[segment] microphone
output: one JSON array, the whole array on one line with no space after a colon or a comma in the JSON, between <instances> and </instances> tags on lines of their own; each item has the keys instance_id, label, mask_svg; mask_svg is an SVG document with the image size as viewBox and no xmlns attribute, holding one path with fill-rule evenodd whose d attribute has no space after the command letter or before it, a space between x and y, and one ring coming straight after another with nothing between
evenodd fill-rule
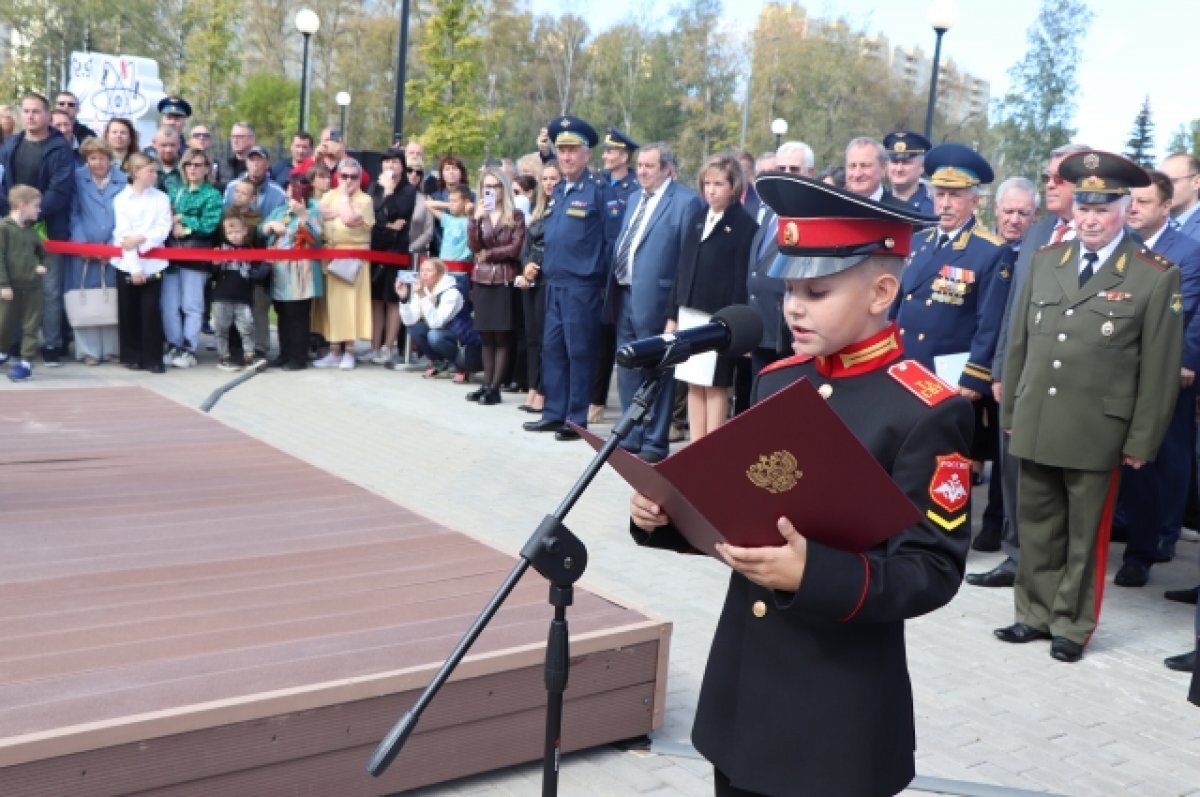
<instances>
[{"instance_id":1,"label":"microphone","mask_svg":"<svg viewBox=\"0 0 1200 797\"><path fill-rule=\"evenodd\" d=\"M637 340L620 347L616 354L616 361L620 366L630 369L664 369L685 361L695 354L714 351L734 357L743 355L755 348L762 341L763 323L760 313L750 305L732 305L717 312L708 323L688 329Z\"/></svg>"}]
</instances>

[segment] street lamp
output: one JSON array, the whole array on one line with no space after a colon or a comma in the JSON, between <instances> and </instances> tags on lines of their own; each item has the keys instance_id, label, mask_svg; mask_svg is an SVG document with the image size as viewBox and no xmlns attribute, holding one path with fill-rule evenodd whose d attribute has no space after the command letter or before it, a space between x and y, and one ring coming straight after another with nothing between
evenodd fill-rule
<instances>
[{"instance_id":1,"label":"street lamp","mask_svg":"<svg viewBox=\"0 0 1200 797\"><path fill-rule=\"evenodd\" d=\"M296 14L294 22L297 29L304 37L302 63L301 97L298 129L303 131L307 129L309 102L310 64L310 37L318 31L320 24L319 16L309 8L302 8Z\"/></svg>"},{"instance_id":2,"label":"street lamp","mask_svg":"<svg viewBox=\"0 0 1200 797\"><path fill-rule=\"evenodd\" d=\"M940 54L943 35L958 21L958 10L955 0L932 0L928 12L928 19L936 34L936 42L931 74L927 110L924 131L925 137L932 142L932 131L938 79L940 68Z\"/></svg>"},{"instance_id":3,"label":"street lamp","mask_svg":"<svg viewBox=\"0 0 1200 797\"><path fill-rule=\"evenodd\" d=\"M335 102L340 108L340 128L342 132L343 142L347 139L346 129L347 117L347 109L351 102L351 96L348 92L342 91L335 94Z\"/></svg>"},{"instance_id":4,"label":"street lamp","mask_svg":"<svg viewBox=\"0 0 1200 797\"><path fill-rule=\"evenodd\" d=\"M776 118L771 124L770 128L775 137L775 147L777 151L781 145L782 137L788 132L788 124L786 120L782 118Z\"/></svg>"}]
</instances>

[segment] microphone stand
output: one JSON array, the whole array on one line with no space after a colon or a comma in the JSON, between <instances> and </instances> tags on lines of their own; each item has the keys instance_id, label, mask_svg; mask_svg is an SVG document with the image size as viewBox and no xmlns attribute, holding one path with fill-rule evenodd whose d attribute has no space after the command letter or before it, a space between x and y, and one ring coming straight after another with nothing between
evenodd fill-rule
<instances>
[{"instance_id":1,"label":"microphone stand","mask_svg":"<svg viewBox=\"0 0 1200 797\"><path fill-rule=\"evenodd\" d=\"M582 576L587 564L587 548L562 522L616 448L635 426L646 420L665 378L670 378L670 370L660 365L643 368L643 380L630 405L617 422L612 433L552 515L546 516L520 551L520 558L414 704L397 722L380 743L367 767L368 772L375 777L382 775L397 756L425 710L531 565L550 583L548 603L555 609L548 636L544 668L544 678L547 698L542 796L557 796L561 749L561 729L564 692L567 686L569 666L569 646L566 608L573 603L573 584Z\"/></svg>"}]
</instances>

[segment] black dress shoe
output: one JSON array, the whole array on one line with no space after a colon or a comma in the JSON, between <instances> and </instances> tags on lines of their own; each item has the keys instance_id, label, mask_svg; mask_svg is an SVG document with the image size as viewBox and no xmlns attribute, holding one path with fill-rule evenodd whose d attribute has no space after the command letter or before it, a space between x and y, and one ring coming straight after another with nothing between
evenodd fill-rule
<instances>
[{"instance_id":1,"label":"black dress shoe","mask_svg":"<svg viewBox=\"0 0 1200 797\"><path fill-rule=\"evenodd\" d=\"M1156 551L1155 560L1156 563L1166 563L1172 561L1175 556L1175 544L1165 540L1160 540Z\"/></svg>"},{"instance_id":2,"label":"black dress shoe","mask_svg":"<svg viewBox=\"0 0 1200 797\"><path fill-rule=\"evenodd\" d=\"M1015 573L997 568L996 568L992 570L980 573L972 573L967 575L965 580L969 584L975 586L994 588L1007 587L1012 587L1015 582Z\"/></svg>"},{"instance_id":3,"label":"black dress shoe","mask_svg":"<svg viewBox=\"0 0 1200 797\"><path fill-rule=\"evenodd\" d=\"M493 386L485 389L485 393L477 400L480 405L493 405L501 403L501 394L499 388Z\"/></svg>"},{"instance_id":4,"label":"black dress shoe","mask_svg":"<svg viewBox=\"0 0 1200 797\"><path fill-rule=\"evenodd\" d=\"M526 392L526 389L521 387L517 382L511 382L505 385L500 389L504 392L509 393L521 393Z\"/></svg>"},{"instance_id":5,"label":"black dress shoe","mask_svg":"<svg viewBox=\"0 0 1200 797\"><path fill-rule=\"evenodd\" d=\"M563 421L557 420L541 419L541 420L525 422L522 429L532 432L558 432L564 429L565 425Z\"/></svg>"},{"instance_id":6,"label":"black dress shoe","mask_svg":"<svg viewBox=\"0 0 1200 797\"><path fill-rule=\"evenodd\" d=\"M1053 637L1051 648L1051 656L1056 660L1067 663L1073 663L1081 660L1083 656L1083 646L1064 637L1057 637Z\"/></svg>"},{"instance_id":7,"label":"black dress shoe","mask_svg":"<svg viewBox=\"0 0 1200 797\"><path fill-rule=\"evenodd\" d=\"M581 435L573 430L568 428L564 428L554 433L556 441L575 441L581 439Z\"/></svg>"},{"instance_id":8,"label":"black dress shoe","mask_svg":"<svg viewBox=\"0 0 1200 797\"><path fill-rule=\"evenodd\" d=\"M1175 590L1169 590L1164 592L1164 599L1187 604L1196 605L1200 599L1200 586L1189 589Z\"/></svg>"},{"instance_id":9,"label":"black dress shoe","mask_svg":"<svg viewBox=\"0 0 1200 797\"><path fill-rule=\"evenodd\" d=\"M484 385L479 388L466 394L465 398L469 401L479 402L489 391L489 385Z\"/></svg>"},{"instance_id":10,"label":"black dress shoe","mask_svg":"<svg viewBox=\"0 0 1200 797\"><path fill-rule=\"evenodd\" d=\"M137 371L143 368L140 362L127 362L123 364L127 369Z\"/></svg>"},{"instance_id":11,"label":"black dress shoe","mask_svg":"<svg viewBox=\"0 0 1200 797\"><path fill-rule=\"evenodd\" d=\"M1000 550L1001 536L1001 530L994 527L986 527L981 529L979 533L972 542L971 549L982 552L995 552Z\"/></svg>"},{"instance_id":12,"label":"black dress shoe","mask_svg":"<svg viewBox=\"0 0 1200 797\"><path fill-rule=\"evenodd\" d=\"M516 408L520 411L529 413L534 414L540 414L544 411L542 408L538 408L532 407L527 404L521 404Z\"/></svg>"},{"instance_id":13,"label":"black dress shoe","mask_svg":"<svg viewBox=\"0 0 1200 797\"><path fill-rule=\"evenodd\" d=\"M1149 573L1149 567L1143 564L1136 562L1125 562L1119 569L1114 578L1114 584L1118 586L1127 587L1140 587L1145 586L1148 581Z\"/></svg>"},{"instance_id":14,"label":"black dress shoe","mask_svg":"<svg viewBox=\"0 0 1200 797\"><path fill-rule=\"evenodd\" d=\"M165 373L165 366L161 363L155 363L144 369L152 373L157 374L161 374Z\"/></svg>"},{"instance_id":15,"label":"black dress shoe","mask_svg":"<svg viewBox=\"0 0 1200 797\"><path fill-rule=\"evenodd\" d=\"M1003 641L1011 643L1026 643L1041 639L1048 639L1052 636L1047 631L1041 631L1023 623L1016 623L1010 626L995 629L994 633L996 637Z\"/></svg>"},{"instance_id":16,"label":"black dress shoe","mask_svg":"<svg viewBox=\"0 0 1200 797\"><path fill-rule=\"evenodd\" d=\"M1169 657L1164 659L1164 664L1171 670L1190 673L1194 671L1196 662L1196 651L1189 652Z\"/></svg>"},{"instance_id":17,"label":"black dress shoe","mask_svg":"<svg viewBox=\"0 0 1200 797\"><path fill-rule=\"evenodd\" d=\"M306 363L300 362L295 362L287 361L282 364L281 369L284 371L296 371L303 370L307 367Z\"/></svg>"},{"instance_id":18,"label":"black dress shoe","mask_svg":"<svg viewBox=\"0 0 1200 797\"><path fill-rule=\"evenodd\" d=\"M281 355L266 362L266 367L271 368L282 368L287 365L288 361L284 356Z\"/></svg>"}]
</instances>

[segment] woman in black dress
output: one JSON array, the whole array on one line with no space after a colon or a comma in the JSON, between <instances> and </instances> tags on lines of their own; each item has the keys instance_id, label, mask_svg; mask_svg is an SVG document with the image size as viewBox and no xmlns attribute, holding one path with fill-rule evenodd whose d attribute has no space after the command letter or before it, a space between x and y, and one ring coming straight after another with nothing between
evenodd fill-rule
<instances>
[{"instance_id":1,"label":"woman in black dress","mask_svg":"<svg viewBox=\"0 0 1200 797\"><path fill-rule=\"evenodd\" d=\"M708 207L691 220L682 243L677 276L668 307L667 332L706 324L713 313L731 304L745 303L747 295L747 272L752 240L758 225L738 200L742 193L744 177L740 165L732 155L720 154L709 157L700 171L699 190ZM691 440L696 441L723 423L729 413L729 389L733 383L734 361L711 352L693 358L676 368L676 378L689 383L688 400L688 417Z\"/></svg>"},{"instance_id":2,"label":"woman in black dress","mask_svg":"<svg viewBox=\"0 0 1200 797\"><path fill-rule=\"evenodd\" d=\"M475 211L468 226L468 243L475 260L471 278L471 289L475 326L483 341L482 352L484 375L482 387L468 394L466 399L484 404L496 404L500 402L499 382L506 372L511 351L511 337L514 326L513 299L513 284L521 269L520 256L525 236L524 217L515 211L511 187L507 179L499 169L489 167L482 172Z\"/></svg>"},{"instance_id":3,"label":"woman in black dress","mask_svg":"<svg viewBox=\"0 0 1200 797\"><path fill-rule=\"evenodd\" d=\"M375 223L371 237L371 250L404 254L410 251L410 232L417 199L417 190L406 178L405 151L397 146L384 151L381 173L370 191L375 213ZM396 267L374 262L371 267L372 345L367 357L373 364L386 365L392 361L392 348L397 339L400 327L399 300L394 286L396 275Z\"/></svg>"}]
</instances>

